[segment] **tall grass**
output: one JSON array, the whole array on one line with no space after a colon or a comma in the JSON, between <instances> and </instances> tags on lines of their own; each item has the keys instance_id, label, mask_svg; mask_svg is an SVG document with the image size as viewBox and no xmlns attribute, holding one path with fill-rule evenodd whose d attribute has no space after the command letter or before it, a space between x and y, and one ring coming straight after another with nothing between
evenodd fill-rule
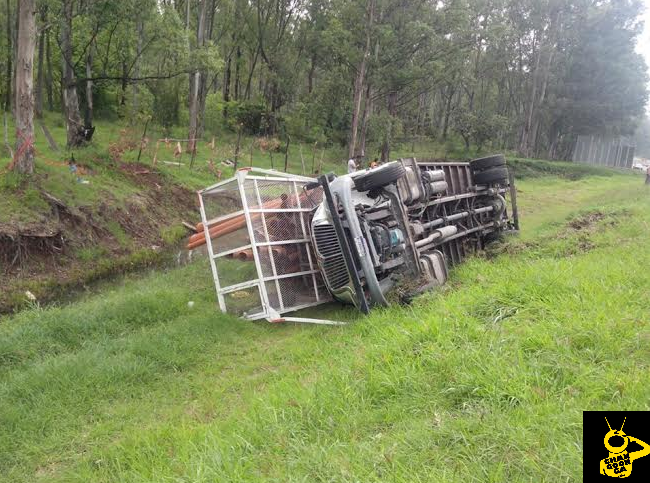
<instances>
[{"instance_id":1,"label":"tall grass","mask_svg":"<svg viewBox=\"0 0 650 483\"><path fill-rule=\"evenodd\" d=\"M209 269L205 263L126 279L100 293L66 306L31 310L0 320L0 482L212 482L219 481L356 482L581 481L582 411L592 409L650 410L648 299L650 252L638 247L650 237L650 196L638 178L617 175L571 181L554 178L531 179L520 183L524 236L510 240L454 270L448 286L417 298L413 304L374 311L368 318L338 306L317 309L356 323L338 328L248 323L217 312Z\"/></svg>"}]
</instances>

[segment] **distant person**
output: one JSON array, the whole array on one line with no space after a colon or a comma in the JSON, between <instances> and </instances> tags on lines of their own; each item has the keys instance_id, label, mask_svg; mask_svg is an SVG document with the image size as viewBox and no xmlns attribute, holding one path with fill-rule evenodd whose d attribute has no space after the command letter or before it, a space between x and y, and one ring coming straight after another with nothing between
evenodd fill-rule
<instances>
[{"instance_id":1,"label":"distant person","mask_svg":"<svg viewBox=\"0 0 650 483\"><path fill-rule=\"evenodd\" d=\"M347 168L348 166L348 174L353 173L357 170L357 167L356 162L354 158L350 158L348 161Z\"/></svg>"},{"instance_id":2,"label":"distant person","mask_svg":"<svg viewBox=\"0 0 650 483\"><path fill-rule=\"evenodd\" d=\"M89 184L90 182L84 179L80 176L79 170L75 159L73 154L71 158L68 163L70 172L73 176L75 176L77 183L84 184Z\"/></svg>"},{"instance_id":3,"label":"distant person","mask_svg":"<svg viewBox=\"0 0 650 483\"><path fill-rule=\"evenodd\" d=\"M650 185L650 166L648 166L646 170L646 178L645 183L646 185Z\"/></svg>"},{"instance_id":4,"label":"distant person","mask_svg":"<svg viewBox=\"0 0 650 483\"><path fill-rule=\"evenodd\" d=\"M78 172L78 168L73 154L72 156L68 163L70 172L76 178L77 182L80 182L80 178Z\"/></svg>"}]
</instances>

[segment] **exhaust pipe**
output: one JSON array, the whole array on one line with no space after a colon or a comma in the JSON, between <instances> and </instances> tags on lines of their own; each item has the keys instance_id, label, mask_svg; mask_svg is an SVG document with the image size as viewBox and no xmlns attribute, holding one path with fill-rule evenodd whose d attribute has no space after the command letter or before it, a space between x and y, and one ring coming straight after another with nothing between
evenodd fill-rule
<instances>
[{"instance_id":1,"label":"exhaust pipe","mask_svg":"<svg viewBox=\"0 0 650 483\"><path fill-rule=\"evenodd\" d=\"M457 234L458 230L456 226L451 225L449 226L442 227L432 232L428 237L418 241L415 244L416 248L420 248L436 240L444 239Z\"/></svg>"}]
</instances>

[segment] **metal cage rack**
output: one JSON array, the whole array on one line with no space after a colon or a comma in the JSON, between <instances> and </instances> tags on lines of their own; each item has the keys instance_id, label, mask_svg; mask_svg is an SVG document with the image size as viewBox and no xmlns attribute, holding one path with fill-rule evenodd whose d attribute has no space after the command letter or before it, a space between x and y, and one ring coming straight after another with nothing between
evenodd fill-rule
<instances>
[{"instance_id":1,"label":"metal cage rack","mask_svg":"<svg viewBox=\"0 0 650 483\"><path fill-rule=\"evenodd\" d=\"M298 317L282 317L283 314L325 303L332 300L323 282L313 251L309 228L312 212L323 200L322 188L305 191L302 187L315 179L274 171L255 168L247 168L237 171L234 177L199 191L201 217L219 306L222 311L251 320L266 319L271 322L290 321L333 324L331 321Z\"/></svg>"}]
</instances>

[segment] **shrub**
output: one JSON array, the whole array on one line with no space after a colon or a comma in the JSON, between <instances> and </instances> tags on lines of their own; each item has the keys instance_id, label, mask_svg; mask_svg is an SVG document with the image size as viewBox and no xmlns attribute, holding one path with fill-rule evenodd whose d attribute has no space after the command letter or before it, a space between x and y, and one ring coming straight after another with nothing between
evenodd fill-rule
<instances>
[{"instance_id":1,"label":"shrub","mask_svg":"<svg viewBox=\"0 0 650 483\"><path fill-rule=\"evenodd\" d=\"M245 133L251 135L257 135L265 132L266 122L271 116L264 103L248 101L231 101L224 104L224 112L228 122L228 127L236 132L240 125Z\"/></svg>"}]
</instances>

